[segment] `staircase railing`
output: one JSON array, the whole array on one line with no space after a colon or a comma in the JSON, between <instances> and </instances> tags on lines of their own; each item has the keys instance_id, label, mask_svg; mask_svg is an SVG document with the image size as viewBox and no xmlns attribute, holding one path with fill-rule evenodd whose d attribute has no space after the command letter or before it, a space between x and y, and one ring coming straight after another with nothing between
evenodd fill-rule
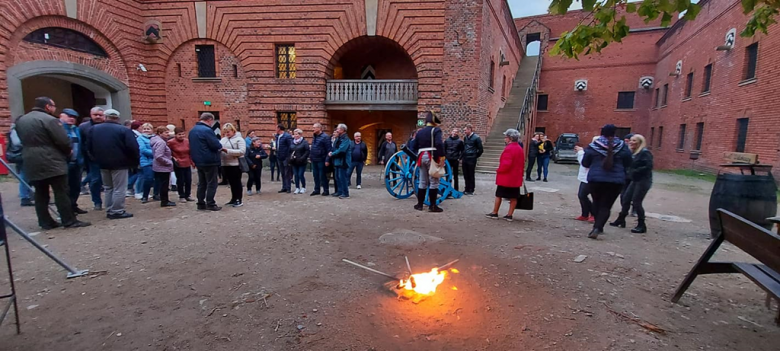
<instances>
[{"instance_id":1,"label":"staircase railing","mask_svg":"<svg viewBox=\"0 0 780 351\"><path fill-rule=\"evenodd\" d=\"M538 88L539 77L542 65L543 56L540 52L531 85L527 88L525 98L521 110L516 128L519 131L524 135L528 134L525 132L526 125L526 121L528 121L534 105L536 92Z\"/></svg>"}]
</instances>

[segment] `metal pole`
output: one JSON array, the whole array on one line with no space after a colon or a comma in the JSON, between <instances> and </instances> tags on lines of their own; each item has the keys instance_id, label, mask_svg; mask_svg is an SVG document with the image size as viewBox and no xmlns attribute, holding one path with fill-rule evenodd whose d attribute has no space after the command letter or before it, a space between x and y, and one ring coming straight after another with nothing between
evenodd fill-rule
<instances>
[{"instance_id":1,"label":"metal pole","mask_svg":"<svg viewBox=\"0 0 780 351\"><path fill-rule=\"evenodd\" d=\"M34 194L36 190L26 182L1 156L0 161L11 174L23 185L28 188L31 193ZM58 212L49 203L47 205L49 209L56 217L61 218Z\"/></svg>"},{"instance_id":2,"label":"metal pole","mask_svg":"<svg viewBox=\"0 0 780 351\"><path fill-rule=\"evenodd\" d=\"M16 232L23 238L29 242L34 246L69 272L66 278L71 278L83 276L88 274L89 270L77 270L73 268L52 253L41 245L31 237L19 227L12 222L6 217L4 217L5 224L11 228Z\"/></svg>"},{"instance_id":3,"label":"metal pole","mask_svg":"<svg viewBox=\"0 0 780 351\"><path fill-rule=\"evenodd\" d=\"M370 268L354 262L350 261L346 259L341 260L345 262L351 264L369 271L386 277L395 280L399 280L398 278L389 274Z\"/></svg>"}]
</instances>

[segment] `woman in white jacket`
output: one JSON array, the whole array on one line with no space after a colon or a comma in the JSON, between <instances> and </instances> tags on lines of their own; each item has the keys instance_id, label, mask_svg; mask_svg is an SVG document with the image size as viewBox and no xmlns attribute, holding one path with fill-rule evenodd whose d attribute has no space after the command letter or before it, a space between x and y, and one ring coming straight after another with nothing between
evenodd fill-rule
<instances>
[{"instance_id":1,"label":"woman in white jacket","mask_svg":"<svg viewBox=\"0 0 780 351\"><path fill-rule=\"evenodd\" d=\"M222 136L221 143L223 148L222 151L221 163L224 177L226 178L231 190L231 201L225 204L235 207L239 207L243 205L242 200L243 191L242 178L242 173L240 167L239 158L244 156L246 152L246 146L244 138L242 136L231 123L225 123L222 129Z\"/></svg>"},{"instance_id":2,"label":"woman in white jacket","mask_svg":"<svg viewBox=\"0 0 780 351\"><path fill-rule=\"evenodd\" d=\"M593 204L589 197L590 193L587 178L589 169L582 166L581 163L584 156L584 150L581 146L576 146L575 149L577 152L577 160L580 165L577 179L581 182L579 187L578 196L581 207L581 215L575 218L576 220L594 222ZM594 142L599 137L597 136L593 138Z\"/></svg>"}]
</instances>

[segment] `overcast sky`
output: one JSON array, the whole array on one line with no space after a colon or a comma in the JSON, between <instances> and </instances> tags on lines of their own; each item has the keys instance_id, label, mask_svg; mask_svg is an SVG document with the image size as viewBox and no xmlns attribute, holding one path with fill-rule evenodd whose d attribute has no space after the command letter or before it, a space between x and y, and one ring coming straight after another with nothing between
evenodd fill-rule
<instances>
[{"instance_id":1,"label":"overcast sky","mask_svg":"<svg viewBox=\"0 0 780 351\"><path fill-rule=\"evenodd\" d=\"M508 0L511 11L514 18L536 15L547 13L547 9L551 1L549 0ZM578 1L574 1L571 9L580 9L582 4Z\"/></svg>"}]
</instances>

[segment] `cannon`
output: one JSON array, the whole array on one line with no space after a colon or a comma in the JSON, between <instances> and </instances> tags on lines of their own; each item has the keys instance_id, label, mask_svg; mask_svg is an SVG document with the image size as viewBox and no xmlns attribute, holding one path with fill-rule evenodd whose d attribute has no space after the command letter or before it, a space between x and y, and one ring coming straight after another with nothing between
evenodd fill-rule
<instances>
[{"instance_id":1,"label":"cannon","mask_svg":"<svg viewBox=\"0 0 780 351\"><path fill-rule=\"evenodd\" d=\"M419 169L416 163L419 156L404 145L401 151L394 154L386 164L384 172L386 189L393 197L400 199L405 199L413 196L417 191L419 187ZM446 175L440 179L439 192L439 197L436 201L437 206L449 197L457 199L462 197L463 193L455 189L452 185L453 177L451 168L447 160L445 161ZM428 197L428 193L426 190L425 205L430 206L430 201Z\"/></svg>"}]
</instances>

